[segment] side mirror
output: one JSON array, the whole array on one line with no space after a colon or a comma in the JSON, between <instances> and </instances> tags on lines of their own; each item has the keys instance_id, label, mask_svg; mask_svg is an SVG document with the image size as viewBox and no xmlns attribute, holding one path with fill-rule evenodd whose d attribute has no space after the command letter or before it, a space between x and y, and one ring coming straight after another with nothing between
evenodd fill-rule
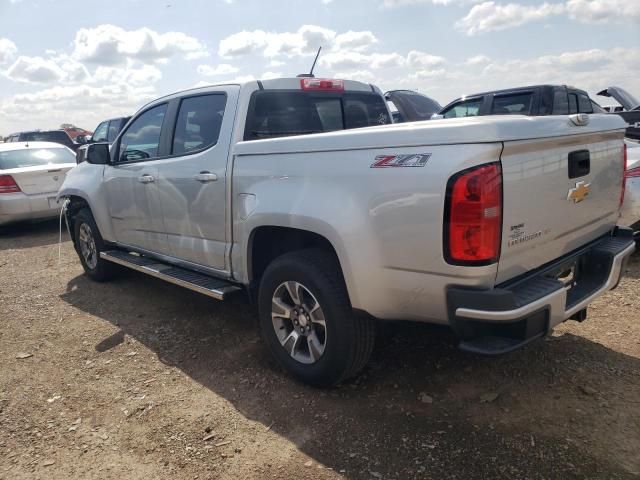
<instances>
[{"instance_id":1,"label":"side mirror","mask_svg":"<svg viewBox=\"0 0 640 480\"><path fill-rule=\"evenodd\" d=\"M438 114L434 114L429 118L432 120L438 120L446 118L443 116L445 115Z\"/></svg>"},{"instance_id":2,"label":"side mirror","mask_svg":"<svg viewBox=\"0 0 640 480\"><path fill-rule=\"evenodd\" d=\"M109 142L102 142L100 143L94 143L87 145L86 150L86 161L91 164L102 165L110 163Z\"/></svg>"}]
</instances>

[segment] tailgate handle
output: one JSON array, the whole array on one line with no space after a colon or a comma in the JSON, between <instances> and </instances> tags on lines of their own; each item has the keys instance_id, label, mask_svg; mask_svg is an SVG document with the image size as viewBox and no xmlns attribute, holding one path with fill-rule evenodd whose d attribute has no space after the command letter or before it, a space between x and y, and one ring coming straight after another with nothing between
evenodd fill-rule
<instances>
[{"instance_id":1,"label":"tailgate handle","mask_svg":"<svg viewBox=\"0 0 640 480\"><path fill-rule=\"evenodd\" d=\"M569 153L568 160L568 175L570 179L581 177L590 174L590 154L589 150L577 150Z\"/></svg>"}]
</instances>

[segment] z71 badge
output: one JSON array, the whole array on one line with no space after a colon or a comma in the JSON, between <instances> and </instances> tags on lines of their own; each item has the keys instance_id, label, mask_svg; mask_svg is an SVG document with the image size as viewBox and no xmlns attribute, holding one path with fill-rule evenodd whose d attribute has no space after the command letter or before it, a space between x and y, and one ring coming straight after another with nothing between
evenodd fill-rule
<instances>
[{"instance_id":1,"label":"z71 badge","mask_svg":"<svg viewBox=\"0 0 640 480\"><path fill-rule=\"evenodd\" d=\"M432 153L424 153L422 154L412 154L390 155L377 155L374 162L370 168L382 168L405 167L422 167L426 164Z\"/></svg>"}]
</instances>

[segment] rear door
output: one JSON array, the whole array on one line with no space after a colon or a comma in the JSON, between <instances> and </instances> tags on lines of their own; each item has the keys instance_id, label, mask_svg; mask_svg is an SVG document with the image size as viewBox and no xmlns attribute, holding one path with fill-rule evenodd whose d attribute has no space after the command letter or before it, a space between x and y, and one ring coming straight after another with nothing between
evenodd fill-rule
<instances>
[{"instance_id":1,"label":"rear door","mask_svg":"<svg viewBox=\"0 0 640 480\"><path fill-rule=\"evenodd\" d=\"M502 246L499 264L498 283L538 267L576 249L606 233L617 223L623 171L623 132L619 130L598 131L597 125L568 126L565 117L537 117L548 125L539 124L536 131L567 132L565 136L519 141L505 142L502 156L504 205ZM591 116L591 124L611 125L606 116ZM594 132L581 134L580 131Z\"/></svg>"},{"instance_id":2,"label":"rear door","mask_svg":"<svg viewBox=\"0 0 640 480\"><path fill-rule=\"evenodd\" d=\"M199 265L218 270L228 270L226 263L227 231L226 217L227 193L227 164L239 87L235 86L211 88L208 92L172 100L171 109L174 113L171 127L173 134L170 139L168 157L159 163L159 189L169 250L172 256Z\"/></svg>"},{"instance_id":3,"label":"rear door","mask_svg":"<svg viewBox=\"0 0 640 480\"><path fill-rule=\"evenodd\" d=\"M108 208L116 240L125 245L163 254L168 254L168 246L163 224L162 212L158 189L159 170L158 164L164 153L161 147L161 140L168 103L154 106L139 114L111 149L112 163L105 167L103 183L107 193Z\"/></svg>"}]
</instances>

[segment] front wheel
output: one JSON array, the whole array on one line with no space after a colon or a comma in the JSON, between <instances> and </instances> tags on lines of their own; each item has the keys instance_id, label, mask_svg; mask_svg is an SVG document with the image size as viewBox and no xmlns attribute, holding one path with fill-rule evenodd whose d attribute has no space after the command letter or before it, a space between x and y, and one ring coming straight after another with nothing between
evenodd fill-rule
<instances>
[{"instance_id":1,"label":"front wheel","mask_svg":"<svg viewBox=\"0 0 640 480\"><path fill-rule=\"evenodd\" d=\"M107 250L91 212L88 208L84 208L77 213L74 220L75 247L84 270L87 275L94 280L101 282L106 281L112 278L116 272L117 266L101 258L99 253Z\"/></svg>"},{"instance_id":2,"label":"front wheel","mask_svg":"<svg viewBox=\"0 0 640 480\"><path fill-rule=\"evenodd\" d=\"M261 280L258 297L260 323L263 336L271 351L282 366L293 376L303 382L318 386L331 386L358 373L366 364L372 352L375 336L375 322L370 318L358 315L353 312L339 265L334 255L318 249L309 249L286 254L276 259L267 268Z\"/></svg>"}]
</instances>

